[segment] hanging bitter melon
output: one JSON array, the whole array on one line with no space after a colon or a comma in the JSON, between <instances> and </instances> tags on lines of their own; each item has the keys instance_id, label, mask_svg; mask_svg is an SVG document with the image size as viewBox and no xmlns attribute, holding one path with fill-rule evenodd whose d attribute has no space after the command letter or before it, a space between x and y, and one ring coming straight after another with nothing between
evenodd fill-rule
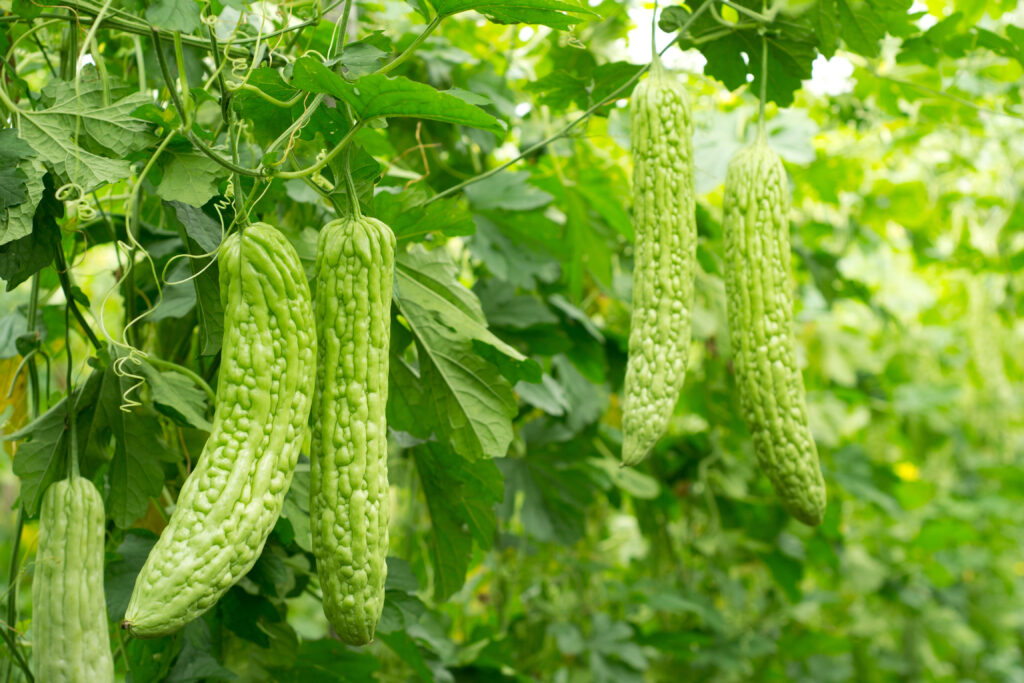
<instances>
[{"instance_id":1,"label":"hanging bitter melon","mask_svg":"<svg viewBox=\"0 0 1024 683\"><path fill-rule=\"evenodd\" d=\"M139 574L122 626L136 636L149 637L170 633L205 612L254 565L279 515L306 432L314 385L316 350L315 326L309 286L297 253L281 233L266 224L254 224L228 237L219 250L221 296L225 311L224 334L213 427L196 467L181 488L174 513Z\"/></svg>"},{"instance_id":2,"label":"hanging bitter melon","mask_svg":"<svg viewBox=\"0 0 1024 683\"><path fill-rule=\"evenodd\" d=\"M622 464L632 465L641 461L664 433L683 386L690 342L697 243L691 113L688 96L682 84L667 72L655 54L649 77L635 88L631 105L631 134L634 171L633 176L634 223L636 232L632 312L625 379L622 422L623 436Z\"/></svg>"},{"instance_id":3,"label":"hanging bitter melon","mask_svg":"<svg viewBox=\"0 0 1024 683\"><path fill-rule=\"evenodd\" d=\"M370 217L352 216L330 222L320 233L316 265L317 283L315 302L319 352L311 460L311 526L325 613L338 636L347 644L360 645L371 641L383 608L390 509L388 481L386 408L388 388L390 313L394 267L395 236L387 225Z\"/></svg>"},{"instance_id":4,"label":"hanging bitter melon","mask_svg":"<svg viewBox=\"0 0 1024 683\"><path fill-rule=\"evenodd\" d=\"M793 304L790 279L789 190L784 168L777 154L762 139L737 154L728 167L723 200L726 264L726 293L736 378L742 413L751 434L760 469L767 475L786 511L807 525L821 524L825 511L826 493L815 444L809 429L803 380L797 363L793 333Z\"/></svg>"},{"instance_id":5,"label":"hanging bitter melon","mask_svg":"<svg viewBox=\"0 0 1024 683\"><path fill-rule=\"evenodd\" d=\"M104 591L104 506L100 494L91 481L78 476L52 483L44 493L40 510L38 543L32 587L32 638L35 681L57 683L113 683L114 676Z\"/></svg>"}]
</instances>

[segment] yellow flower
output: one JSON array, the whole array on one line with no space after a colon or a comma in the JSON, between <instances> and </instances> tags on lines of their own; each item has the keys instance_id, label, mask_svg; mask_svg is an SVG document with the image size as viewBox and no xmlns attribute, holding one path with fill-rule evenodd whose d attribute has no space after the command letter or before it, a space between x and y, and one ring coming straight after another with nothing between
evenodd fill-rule
<instances>
[{"instance_id":1,"label":"yellow flower","mask_svg":"<svg viewBox=\"0 0 1024 683\"><path fill-rule=\"evenodd\" d=\"M901 479L905 481L917 481L920 477L920 471L918 467L912 463L906 462L900 462L895 467L895 474Z\"/></svg>"}]
</instances>

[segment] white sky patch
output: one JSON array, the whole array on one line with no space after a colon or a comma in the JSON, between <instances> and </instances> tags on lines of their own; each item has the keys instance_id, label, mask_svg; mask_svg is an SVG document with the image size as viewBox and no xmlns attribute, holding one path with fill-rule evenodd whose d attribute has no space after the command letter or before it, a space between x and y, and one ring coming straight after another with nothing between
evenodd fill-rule
<instances>
[{"instance_id":1,"label":"white sky patch","mask_svg":"<svg viewBox=\"0 0 1024 683\"><path fill-rule=\"evenodd\" d=\"M632 63L643 64L651 61L651 22L653 10L641 7L631 6L628 13L635 26L627 37L626 53L625 58ZM664 55L663 62L670 69L702 73L706 60L698 51L694 50L681 51L673 48ZM659 50L671 41L675 34L668 35L659 29L655 32Z\"/></svg>"},{"instance_id":2,"label":"white sky patch","mask_svg":"<svg viewBox=\"0 0 1024 683\"><path fill-rule=\"evenodd\" d=\"M83 68L88 65L94 65L95 63L92 55L86 52L80 59L77 67L80 72Z\"/></svg>"},{"instance_id":3,"label":"white sky patch","mask_svg":"<svg viewBox=\"0 0 1024 683\"><path fill-rule=\"evenodd\" d=\"M820 55L813 61L812 78L803 84L813 94L835 96L852 91L854 84L852 77L854 66L847 58L837 55L829 60ZM633 63L642 64L651 61L651 33L650 28L653 9L634 6L629 9L629 15L634 25L626 40L624 58ZM671 49L662 58L668 68L702 74L707 61L698 50L689 50L682 52L677 49ZM674 37L657 30L655 38L661 48ZM925 9L919 0L915 0L915 8ZM742 54L744 61L749 63L749 56ZM752 79L748 76L748 82Z\"/></svg>"},{"instance_id":4,"label":"white sky patch","mask_svg":"<svg viewBox=\"0 0 1024 683\"><path fill-rule=\"evenodd\" d=\"M835 96L852 91L854 84L852 77L854 68L852 63L843 56L835 55L830 60L819 54L812 64L812 78L804 83L808 91L817 95Z\"/></svg>"},{"instance_id":5,"label":"white sky patch","mask_svg":"<svg viewBox=\"0 0 1024 683\"><path fill-rule=\"evenodd\" d=\"M932 14L928 13L919 18L916 23L923 30L927 30L938 23L939 19ZM923 11L928 12L928 6L920 0L915 0L909 10L910 15Z\"/></svg>"},{"instance_id":6,"label":"white sky patch","mask_svg":"<svg viewBox=\"0 0 1024 683\"><path fill-rule=\"evenodd\" d=\"M518 35L518 39L523 42L527 42L534 36L535 32L533 28L528 26L524 26L519 30Z\"/></svg>"},{"instance_id":7,"label":"white sky patch","mask_svg":"<svg viewBox=\"0 0 1024 683\"><path fill-rule=\"evenodd\" d=\"M515 108L515 113L519 118L523 118L527 116L532 109L532 105L527 102L522 102L517 104Z\"/></svg>"}]
</instances>

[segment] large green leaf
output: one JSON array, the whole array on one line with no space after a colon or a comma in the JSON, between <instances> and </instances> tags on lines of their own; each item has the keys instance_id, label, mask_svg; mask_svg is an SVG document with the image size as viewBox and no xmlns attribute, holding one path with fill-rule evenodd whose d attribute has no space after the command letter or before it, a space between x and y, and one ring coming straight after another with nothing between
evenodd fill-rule
<instances>
[{"instance_id":1,"label":"large green leaf","mask_svg":"<svg viewBox=\"0 0 1024 683\"><path fill-rule=\"evenodd\" d=\"M439 121L484 129L496 133L502 133L504 129L495 118L478 107L467 103L463 99L404 77L391 78L380 74L365 76L350 84L312 56L303 56L293 66L293 85L312 92L325 93L348 103L359 120L364 121L380 117L408 117Z\"/></svg>"}]
</instances>

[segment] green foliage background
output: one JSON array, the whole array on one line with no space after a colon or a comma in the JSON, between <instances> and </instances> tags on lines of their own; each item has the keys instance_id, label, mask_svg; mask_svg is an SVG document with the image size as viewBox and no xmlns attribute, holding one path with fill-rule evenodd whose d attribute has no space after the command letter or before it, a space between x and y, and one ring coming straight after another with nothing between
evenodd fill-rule
<instances>
[{"instance_id":1,"label":"green foliage background","mask_svg":"<svg viewBox=\"0 0 1024 683\"><path fill-rule=\"evenodd\" d=\"M788 519L757 470L734 390L722 279L721 186L728 160L753 135L760 82L759 2L713 4L679 41L706 59L702 74L683 72L695 109L700 271L689 374L669 432L642 467L619 469L619 402L628 336L631 262L627 84L639 67L624 60L623 43L647 34L625 3L479 0L355 3L344 51L331 48L339 8L183 0L44 3L16 0L0 7L0 47L5 55L0 184L0 371L12 464L3 468L0 574L11 573L1 674L22 681L10 647L30 658L34 520L45 485L62 476L70 442L77 441L84 471L104 493L108 516L106 594L119 675L130 681L497 681L753 681L1024 680L1024 355L1024 102L1024 13L1013 3L818 0L785 5L767 28L769 141L785 159L793 187L792 236L799 348L810 412L831 499L825 524L810 530ZM243 199L251 218L276 225L293 241L311 274L317 230L348 202L337 155L313 176L297 176L344 139L363 210L391 224L399 240L389 406L393 523L386 609L375 644L354 650L329 638L310 552L307 461L301 462L282 517L256 566L212 611L171 638L131 641L117 629L138 570L207 435L210 401L181 368L215 382L221 328L215 266L208 258ZM849 60L852 87L829 97L800 88L817 53ZM665 47L699 4L663 8L657 45ZM91 212L54 191L75 182ZM209 48L211 32L229 57L220 72ZM279 136L303 116L308 120L291 141ZM178 109L179 64L190 88ZM595 114L561 135L564 126L592 108ZM343 102L366 124L352 129ZM487 173L536 146L506 171ZM79 51L96 65L72 69ZM125 320L151 312L123 336ZM171 32L182 32L179 61Z\"/></svg>"}]
</instances>

